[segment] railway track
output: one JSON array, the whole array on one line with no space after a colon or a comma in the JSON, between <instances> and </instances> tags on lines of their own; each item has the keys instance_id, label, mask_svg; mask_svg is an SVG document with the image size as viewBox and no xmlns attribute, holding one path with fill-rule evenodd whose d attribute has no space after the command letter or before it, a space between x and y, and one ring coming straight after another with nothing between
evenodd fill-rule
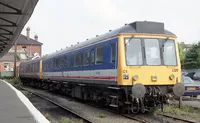
<instances>
[{"instance_id":1,"label":"railway track","mask_svg":"<svg viewBox=\"0 0 200 123\"><path fill-rule=\"evenodd\" d=\"M68 111L77 116L90 123L91 123L93 122L83 116L72 110L68 108L67 107L60 104L36 92L30 91L29 90L22 87L16 87L18 88L34 94L35 95L52 103L62 108L67 111ZM84 105L93 106L91 107L99 108L112 113L117 114L119 115L135 121L142 123L150 123L149 121L145 120L140 117L135 116L127 114L123 114L118 112L117 111L106 108L103 108L97 105L89 103L84 103ZM158 114L162 116L162 117L169 118L170 118L176 121L182 121L188 123L197 123L197 122L189 120L183 119L176 117L164 114Z\"/></svg>"},{"instance_id":2,"label":"railway track","mask_svg":"<svg viewBox=\"0 0 200 123\"><path fill-rule=\"evenodd\" d=\"M186 101L200 101L200 99L198 98L184 98L181 100Z\"/></svg>"},{"instance_id":3,"label":"railway track","mask_svg":"<svg viewBox=\"0 0 200 123\"><path fill-rule=\"evenodd\" d=\"M65 110L69 111L70 112L73 114L74 114L81 118L90 123L92 123L92 121L91 121L83 116L82 116L74 111L62 105L61 105L58 103L48 98L43 96L40 94L36 92L30 91L29 90L22 87L16 87L22 90L24 90L37 96L50 102L64 109ZM124 114L116 112L113 110L105 108L104 107L103 110L116 114L117 114L132 120L136 121L140 123L150 123L146 121L139 118L137 118L133 116L126 114ZM84 103L84 105L86 105L91 106L96 108L100 108L102 109L102 107L100 107L96 105L89 103Z\"/></svg>"},{"instance_id":4,"label":"railway track","mask_svg":"<svg viewBox=\"0 0 200 123\"><path fill-rule=\"evenodd\" d=\"M148 121L144 120L141 119L134 116L132 116L128 114L124 114L117 112L117 111L106 108L103 108L93 104L85 104L91 106L92 106L96 108L100 108L106 111L119 115L127 118L141 123L150 123Z\"/></svg>"},{"instance_id":5,"label":"railway track","mask_svg":"<svg viewBox=\"0 0 200 123\"><path fill-rule=\"evenodd\" d=\"M93 122L89 119L74 111L68 108L67 107L60 104L46 97L45 97L42 95L35 92L33 92L21 87L18 87L19 89L24 90L37 96L48 101L61 108L77 116L85 121L89 123L91 123Z\"/></svg>"},{"instance_id":6,"label":"railway track","mask_svg":"<svg viewBox=\"0 0 200 123\"><path fill-rule=\"evenodd\" d=\"M196 121L188 120L176 117L164 114L158 114L160 115L167 118L170 118L176 121L182 121L188 123L198 123Z\"/></svg>"}]
</instances>

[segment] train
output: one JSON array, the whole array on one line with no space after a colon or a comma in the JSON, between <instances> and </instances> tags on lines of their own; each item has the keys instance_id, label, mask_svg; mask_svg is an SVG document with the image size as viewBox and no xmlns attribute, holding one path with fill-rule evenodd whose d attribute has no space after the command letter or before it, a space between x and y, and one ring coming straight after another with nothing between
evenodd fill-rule
<instances>
[{"instance_id":1,"label":"train","mask_svg":"<svg viewBox=\"0 0 200 123\"><path fill-rule=\"evenodd\" d=\"M110 30L106 33L84 41L71 46L59 51L41 57L36 59L26 61L21 63L19 69L19 76L23 84L39 88L64 92L74 98L97 102L109 107L115 108L132 113L147 112L165 102L172 96L181 97L184 93L185 88L183 84L181 84L181 71L179 54L177 36L173 33L165 29L164 23L151 21L135 21L114 30Z\"/></svg>"}]
</instances>

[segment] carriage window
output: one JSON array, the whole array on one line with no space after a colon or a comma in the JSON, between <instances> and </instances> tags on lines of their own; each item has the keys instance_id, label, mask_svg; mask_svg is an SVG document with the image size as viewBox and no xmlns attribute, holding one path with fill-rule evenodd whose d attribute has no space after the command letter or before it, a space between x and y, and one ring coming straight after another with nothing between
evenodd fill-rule
<instances>
[{"instance_id":1,"label":"carriage window","mask_svg":"<svg viewBox=\"0 0 200 123\"><path fill-rule=\"evenodd\" d=\"M89 65L89 59L90 61L89 57L90 59L90 54L88 50L84 52L84 65Z\"/></svg>"},{"instance_id":2,"label":"carriage window","mask_svg":"<svg viewBox=\"0 0 200 123\"><path fill-rule=\"evenodd\" d=\"M56 69L56 59L53 59L53 69Z\"/></svg>"},{"instance_id":3,"label":"carriage window","mask_svg":"<svg viewBox=\"0 0 200 123\"><path fill-rule=\"evenodd\" d=\"M111 61L109 62L114 63L115 63L116 57L116 43L112 44L111 45Z\"/></svg>"},{"instance_id":4,"label":"carriage window","mask_svg":"<svg viewBox=\"0 0 200 123\"><path fill-rule=\"evenodd\" d=\"M132 38L133 39L129 38L126 38L125 41L125 49L126 61L127 65L142 65L143 63L142 54L141 41L140 39Z\"/></svg>"},{"instance_id":5,"label":"carriage window","mask_svg":"<svg viewBox=\"0 0 200 123\"><path fill-rule=\"evenodd\" d=\"M71 61L70 62L70 66L73 67L74 65L74 54L72 54L71 56L70 54Z\"/></svg>"},{"instance_id":6,"label":"carriage window","mask_svg":"<svg viewBox=\"0 0 200 123\"><path fill-rule=\"evenodd\" d=\"M146 61L147 65L161 65L160 51L160 47L158 39L144 39L145 47Z\"/></svg>"},{"instance_id":7,"label":"carriage window","mask_svg":"<svg viewBox=\"0 0 200 123\"><path fill-rule=\"evenodd\" d=\"M33 66L33 72L35 72L35 63L31 66Z\"/></svg>"},{"instance_id":8,"label":"carriage window","mask_svg":"<svg viewBox=\"0 0 200 123\"><path fill-rule=\"evenodd\" d=\"M90 64L94 64L94 59L95 61L94 56L94 50L92 50L91 53L91 57Z\"/></svg>"},{"instance_id":9,"label":"carriage window","mask_svg":"<svg viewBox=\"0 0 200 123\"><path fill-rule=\"evenodd\" d=\"M176 52L175 48L176 50L174 40L167 40L164 44L164 50L163 54L164 62L165 65L172 65L173 66L177 64L176 57Z\"/></svg>"},{"instance_id":10,"label":"carriage window","mask_svg":"<svg viewBox=\"0 0 200 123\"><path fill-rule=\"evenodd\" d=\"M57 68L60 68L64 67L64 66L66 62L65 56L64 58L63 56L61 57L56 60L57 62Z\"/></svg>"},{"instance_id":11,"label":"carriage window","mask_svg":"<svg viewBox=\"0 0 200 123\"><path fill-rule=\"evenodd\" d=\"M61 67L65 67L66 63L66 58L67 57L63 56L61 61L62 61L61 63Z\"/></svg>"},{"instance_id":12,"label":"carriage window","mask_svg":"<svg viewBox=\"0 0 200 123\"><path fill-rule=\"evenodd\" d=\"M66 60L66 66L69 67L70 65L70 57L71 56L67 55Z\"/></svg>"},{"instance_id":13,"label":"carriage window","mask_svg":"<svg viewBox=\"0 0 200 123\"><path fill-rule=\"evenodd\" d=\"M58 57L56 60L55 58L56 62L56 68L59 68L60 67L59 64L60 61Z\"/></svg>"},{"instance_id":14,"label":"carriage window","mask_svg":"<svg viewBox=\"0 0 200 123\"><path fill-rule=\"evenodd\" d=\"M82 62L81 53L78 53L74 55L74 66L81 66L82 64Z\"/></svg>"},{"instance_id":15,"label":"carriage window","mask_svg":"<svg viewBox=\"0 0 200 123\"><path fill-rule=\"evenodd\" d=\"M96 49L96 53L95 64L99 64L103 63L103 46L98 47Z\"/></svg>"}]
</instances>

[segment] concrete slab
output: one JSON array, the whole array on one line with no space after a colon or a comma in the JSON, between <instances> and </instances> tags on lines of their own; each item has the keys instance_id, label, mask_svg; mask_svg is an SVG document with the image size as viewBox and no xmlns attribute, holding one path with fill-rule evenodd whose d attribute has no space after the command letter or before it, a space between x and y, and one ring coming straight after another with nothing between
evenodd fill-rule
<instances>
[{"instance_id":1,"label":"concrete slab","mask_svg":"<svg viewBox=\"0 0 200 123\"><path fill-rule=\"evenodd\" d=\"M27 100L24 98L22 99L17 92L16 89L12 89L15 87L13 87L5 82L6 81L0 80L0 122L3 123L40 123L38 119L33 115L33 112L30 112L30 108L23 102ZM31 107L32 109L34 108L32 107ZM37 116L40 117L42 116Z\"/></svg>"}]
</instances>

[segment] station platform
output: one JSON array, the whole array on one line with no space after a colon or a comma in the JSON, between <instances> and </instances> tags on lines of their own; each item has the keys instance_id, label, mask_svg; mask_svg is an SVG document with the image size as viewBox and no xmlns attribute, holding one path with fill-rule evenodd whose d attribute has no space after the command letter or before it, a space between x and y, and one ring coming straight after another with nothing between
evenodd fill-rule
<instances>
[{"instance_id":1,"label":"station platform","mask_svg":"<svg viewBox=\"0 0 200 123\"><path fill-rule=\"evenodd\" d=\"M32 104L24 95L10 84L3 80L0 80L0 123L50 123Z\"/></svg>"}]
</instances>

